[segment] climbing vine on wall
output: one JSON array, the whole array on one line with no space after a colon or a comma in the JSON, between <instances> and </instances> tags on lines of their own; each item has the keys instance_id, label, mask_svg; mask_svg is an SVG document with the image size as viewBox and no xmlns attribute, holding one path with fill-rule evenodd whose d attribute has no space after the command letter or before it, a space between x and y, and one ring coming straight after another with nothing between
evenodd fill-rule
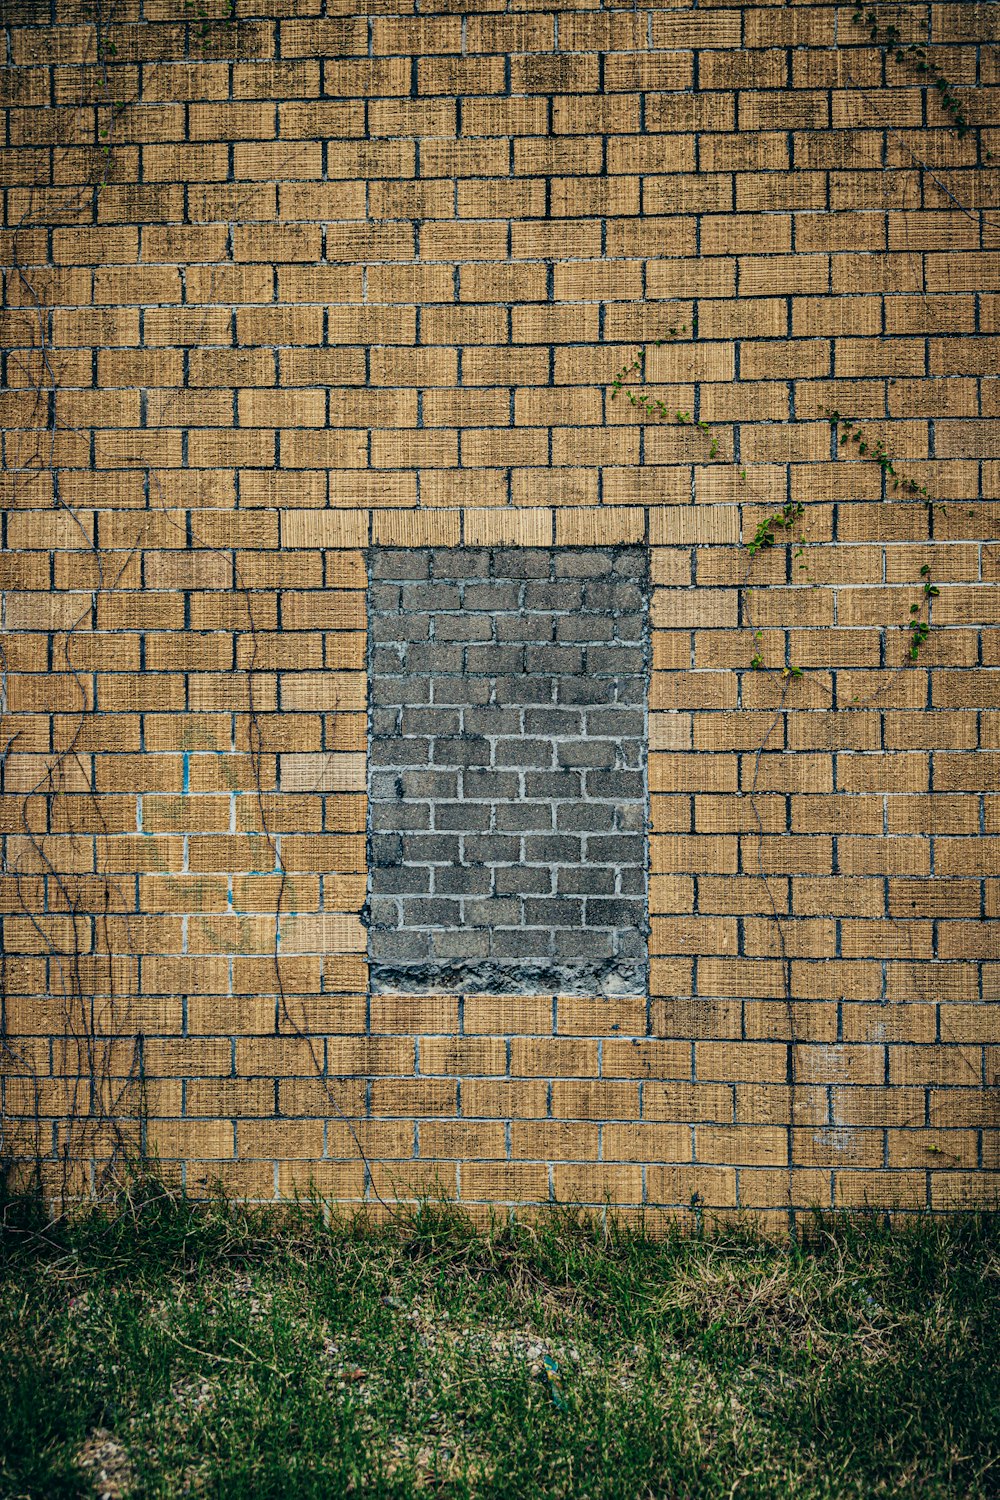
<instances>
[{"instance_id":1,"label":"climbing vine on wall","mask_svg":"<svg viewBox=\"0 0 1000 1500\"><path fill-rule=\"evenodd\" d=\"M923 45L916 42L905 43L900 29L892 22L881 21L876 10L859 6L852 13L852 23L866 30L871 41L891 54L898 64L909 64L926 85L934 90L942 107L950 118L960 140L969 134L971 127L963 109L955 87L932 59ZM992 160L993 153L985 150L984 155L985 160Z\"/></svg>"},{"instance_id":2,"label":"climbing vine on wall","mask_svg":"<svg viewBox=\"0 0 1000 1500\"><path fill-rule=\"evenodd\" d=\"M110 836L91 755L83 753L89 722L98 710L75 654L78 637L90 627L97 601L114 590L141 549L149 514L126 553L106 554L93 527L58 487L57 443L60 434L57 371L51 355L49 319L32 265L19 254L20 239L51 209L43 193L37 218L32 194L12 237L12 264L6 281L8 305L14 277L33 316L31 360L36 408L47 423L38 451L23 457L11 477L31 484L38 471L51 475L53 504L69 518L93 562L92 593L85 608L63 633L61 648L67 674L77 690L76 725L65 747L47 760L41 777L21 798L20 828L48 890L46 911L38 916L21 857L11 859L5 845L2 873L17 909L31 921L54 976L50 986L60 1007L66 1088L58 1101L51 1096L55 1081L29 1044L12 1035L8 1024L7 955L0 955L0 1059L4 1093L0 1099L0 1174L32 1175L54 1204L63 1206L81 1192L98 1193L148 1171L144 1034L128 992L115 987L117 953L107 931L115 912L114 872L100 874L90 883L62 873L50 851L48 833L53 810L62 795L83 795L91 805L90 818L102 841ZM288 881L271 823L263 771L265 734L258 706L259 638L252 590L234 561L234 590L243 602L250 653L246 665L247 743L260 835L268 847L277 879L272 956L282 1029L303 1041L332 1114L342 1121L365 1168L372 1196L390 1213L373 1180L356 1121L344 1111L337 1095L338 1079L327 1074L321 1048L291 1014L278 947ZM93 61L80 69L84 92L77 109L96 118L97 174L58 205L62 222L87 221L96 195L111 182L115 168L118 127L128 108L115 78L118 56L113 9L99 3L90 9ZM184 0L189 57L208 56L221 36L236 38L236 0L222 17L211 18L201 0ZM189 517L186 528L174 519L159 475L144 466L150 509L178 532L182 545L230 557L230 553L202 537ZM3 735L0 769L11 789L10 762L18 753L18 731ZM70 924L69 946L61 932L53 912L65 913ZM41 804L46 823L36 829L30 811ZM129 916L123 916L127 952L140 951L128 939ZM5 682L7 665L0 639L0 682ZM85 1181L79 1171L89 1159L96 1169ZM94 967L107 976L108 993L99 986ZM87 75L97 75L88 94Z\"/></svg>"}]
</instances>

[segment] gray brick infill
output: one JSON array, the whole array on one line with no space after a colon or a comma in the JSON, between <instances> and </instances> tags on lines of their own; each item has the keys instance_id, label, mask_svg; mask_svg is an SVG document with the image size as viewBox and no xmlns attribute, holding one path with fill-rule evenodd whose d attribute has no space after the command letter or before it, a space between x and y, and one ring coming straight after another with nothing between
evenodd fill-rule
<instances>
[{"instance_id":1,"label":"gray brick infill","mask_svg":"<svg viewBox=\"0 0 1000 1500\"><path fill-rule=\"evenodd\" d=\"M367 928L371 988L379 991L595 994L647 993L647 706L650 663L648 555L643 547L520 549L373 549L368 558L369 803Z\"/></svg>"}]
</instances>

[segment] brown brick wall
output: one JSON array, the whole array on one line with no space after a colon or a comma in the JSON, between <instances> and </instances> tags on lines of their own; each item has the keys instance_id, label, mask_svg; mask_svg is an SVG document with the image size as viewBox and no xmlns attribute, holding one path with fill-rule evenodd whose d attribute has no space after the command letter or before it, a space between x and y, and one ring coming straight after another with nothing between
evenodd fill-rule
<instances>
[{"instance_id":1,"label":"brown brick wall","mask_svg":"<svg viewBox=\"0 0 1000 1500\"><path fill-rule=\"evenodd\" d=\"M313 0L237 1L237 23L191 21L179 0L101 10L9 0L4 94L3 731L4 1152L72 1162L75 1185L139 1139L193 1190L217 1177L254 1199L314 1186L345 1203L444 1189L470 1206L568 1199L649 1216L737 1206L766 1218L814 1204L952 1207L990 1199L998 1155L997 913L1000 433L996 361L1000 318L996 6L967 3L879 7L951 80L971 128L962 136L911 65L871 43L847 6L672 4L638 10L378 3L346 16ZM652 549L650 999L368 995L364 956L366 729L364 548L611 545L646 541ZM874 460L830 441L834 406L940 505L891 489ZM711 426L649 419L610 385L647 343L646 394ZM769 514L802 502L793 536L750 560L746 545ZM917 662L905 654L925 565L939 591Z\"/></svg>"}]
</instances>

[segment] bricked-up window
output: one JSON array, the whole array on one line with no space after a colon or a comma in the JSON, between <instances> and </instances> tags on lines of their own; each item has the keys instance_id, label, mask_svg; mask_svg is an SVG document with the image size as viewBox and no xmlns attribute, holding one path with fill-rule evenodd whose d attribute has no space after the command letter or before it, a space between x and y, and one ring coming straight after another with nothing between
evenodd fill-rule
<instances>
[{"instance_id":1,"label":"bricked-up window","mask_svg":"<svg viewBox=\"0 0 1000 1500\"><path fill-rule=\"evenodd\" d=\"M647 986L647 814L648 556L644 548L377 549L369 557L369 961L375 990L645 994Z\"/></svg>"}]
</instances>

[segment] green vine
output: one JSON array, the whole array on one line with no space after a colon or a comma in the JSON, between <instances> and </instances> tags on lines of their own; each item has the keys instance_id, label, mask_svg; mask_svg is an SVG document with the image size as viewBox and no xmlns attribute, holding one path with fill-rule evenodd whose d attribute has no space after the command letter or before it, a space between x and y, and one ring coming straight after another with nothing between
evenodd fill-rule
<instances>
[{"instance_id":1,"label":"green vine","mask_svg":"<svg viewBox=\"0 0 1000 1500\"><path fill-rule=\"evenodd\" d=\"M753 539L747 543L747 549L752 557L762 550L775 546L775 531L780 530L791 530L796 522L804 513L803 502L789 502L780 510L759 523ZM800 536L799 541L799 556L801 553L803 540Z\"/></svg>"},{"instance_id":2,"label":"green vine","mask_svg":"<svg viewBox=\"0 0 1000 1500\"><path fill-rule=\"evenodd\" d=\"M839 446L844 447L850 442L856 443L859 454L878 463L884 475L894 491L920 498L931 514L936 506L943 514L948 508L931 497L926 486L920 485L910 477L900 475L881 440L876 442L866 438L860 425L852 419L843 417L838 411L827 411L827 415L833 432L837 434ZM941 591L930 581L930 567L926 565L919 571L923 581L923 596L919 603L911 605L908 625L910 636L909 658L914 661L918 660L920 649L930 633L929 607L931 599L938 596Z\"/></svg>"},{"instance_id":3,"label":"green vine","mask_svg":"<svg viewBox=\"0 0 1000 1500\"><path fill-rule=\"evenodd\" d=\"M947 508L932 499L926 487L918 484L912 478L900 476L882 442L867 439L860 425L852 419L844 417L836 410L824 409L832 430L837 436L839 446L844 447L850 442L856 443L860 455L877 462L893 490L920 497L930 510L936 503L943 513Z\"/></svg>"},{"instance_id":4,"label":"green vine","mask_svg":"<svg viewBox=\"0 0 1000 1500\"><path fill-rule=\"evenodd\" d=\"M841 449L853 443L859 455L878 464L888 484L894 492L920 499L931 513L935 507L945 512L947 507L932 498L927 488L911 477L900 473L882 440L868 437L858 421L828 408L822 408L823 414L827 419ZM672 410L661 399L649 397L628 387L628 382L633 375L644 381L647 346L642 345L633 360L620 368L611 382L610 400L614 400L623 389L631 405L653 418L672 419L679 425L692 425L711 436L710 458L715 458L718 452L718 440L707 422L694 419L689 411ZM759 554L776 546L782 540L789 546L791 537L779 538L779 532L792 533L805 513L803 501L789 502L759 522L753 536L745 545L748 558L747 585L753 561ZM926 567L920 570L924 582L922 600L911 607L909 658L915 661L930 632L929 601L940 593L930 580L930 570ZM793 555L798 570L810 577L805 551L806 540L801 531L795 538L797 546ZM655 341L655 348L688 332L687 325L670 328L664 338ZM780 676L786 680L803 675L803 668L790 664L781 669ZM761 653L755 650L750 660L751 670L767 670ZM746 466L738 470L741 481L748 481ZM756 643L761 637L758 630L753 637ZM753 590L747 586L748 599Z\"/></svg>"},{"instance_id":5,"label":"green vine","mask_svg":"<svg viewBox=\"0 0 1000 1500\"><path fill-rule=\"evenodd\" d=\"M210 42L213 26L229 29L234 25L236 18L236 8L237 0L228 0L228 7L226 13L220 17L212 18L205 6L204 0L184 0L183 6L186 19L194 26L194 34L198 39L203 57L207 57L210 49Z\"/></svg>"},{"instance_id":6,"label":"green vine","mask_svg":"<svg viewBox=\"0 0 1000 1500\"><path fill-rule=\"evenodd\" d=\"M924 581L921 601L910 606L910 616L909 628L911 635L909 656L914 662L918 659L920 648L926 640L930 630L929 613L931 599L940 595L940 589L932 583L929 564L920 568L920 575Z\"/></svg>"},{"instance_id":7,"label":"green vine","mask_svg":"<svg viewBox=\"0 0 1000 1500\"><path fill-rule=\"evenodd\" d=\"M910 63L932 88L936 90L942 107L950 118L960 140L964 139L972 128L962 108L953 85L930 58L925 47L918 43L903 43L901 32L894 23L880 23L876 10L857 6L851 18L856 25L866 28L873 44L885 48L892 53L897 63ZM983 153L986 160L993 159L993 153L987 150Z\"/></svg>"},{"instance_id":8,"label":"green vine","mask_svg":"<svg viewBox=\"0 0 1000 1500\"><path fill-rule=\"evenodd\" d=\"M622 367L612 380L610 400L614 400L623 388L630 404L644 412L650 418L659 418L683 426L691 425L710 437L709 459L714 459L719 453L719 441L707 421L695 418L690 411L678 409L671 410L663 400L636 393L625 384L631 375L638 373L644 380L646 346L641 346L635 360L630 364ZM665 337L655 341L654 347L658 347L688 331L686 324L679 328L671 327Z\"/></svg>"}]
</instances>

